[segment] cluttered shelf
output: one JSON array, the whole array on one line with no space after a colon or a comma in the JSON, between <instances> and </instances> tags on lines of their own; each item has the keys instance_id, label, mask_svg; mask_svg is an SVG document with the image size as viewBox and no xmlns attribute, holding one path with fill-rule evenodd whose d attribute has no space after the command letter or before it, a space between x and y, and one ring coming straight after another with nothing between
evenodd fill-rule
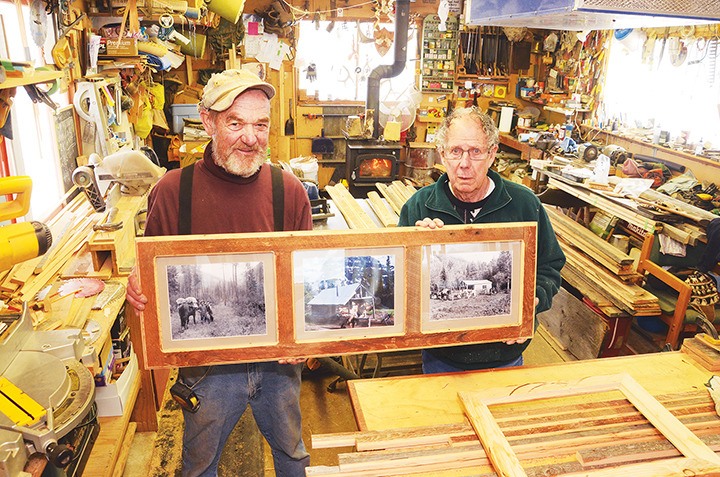
<instances>
[{"instance_id":1,"label":"cluttered shelf","mask_svg":"<svg viewBox=\"0 0 720 477\"><path fill-rule=\"evenodd\" d=\"M4 81L0 82L0 89L4 89L18 87L33 84L39 84L57 80L62 77L63 73L60 71L44 71L34 70L28 74L24 74L20 77L7 77Z\"/></svg>"},{"instance_id":2,"label":"cluttered shelf","mask_svg":"<svg viewBox=\"0 0 720 477\"><path fill-rule=\"evenodd\" d=\"M582 126L582 131L587 141L602 141L608 144L615 144L623 146L627 143L626 150L632 148L635 152L648 155L653 157L666 158L670 160L689 161L696 164L720 169L720 155L716 158L705 157L688 152L670 148L659 144L654 144L648 140L644 139L644 135L616 132L589 126Z\"/></svg>"}]
</instances>

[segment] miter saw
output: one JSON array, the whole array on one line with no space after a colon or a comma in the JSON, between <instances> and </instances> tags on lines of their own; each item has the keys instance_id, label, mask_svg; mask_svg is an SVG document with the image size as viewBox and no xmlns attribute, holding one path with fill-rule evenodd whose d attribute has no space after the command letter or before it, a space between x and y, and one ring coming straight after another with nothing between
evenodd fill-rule
<instances>
[{"instance_id":1,"label":"miter saw","mask_svg":"<svg viewBox=\"0 0 720 477\"><path fill-rule=\"evenodd\" d=\"M96 225L94 229L107 230L116 230L122 227L122 223L116 223L117 203L121 194L134 195L142 195L167 171L152 161L147 153L129 149L125 149L101 158L98 154L94 153L89 156L89 164L75 169L72 176L73 182L84 191L96 212L108 211L108 216L104 223Z\"/></svg>"},{"instance_id":2,"label":"miter saw","mask_svg":"<svg viewBox=\"0 0 720 477\"><path fill-rule=\"evenodd\" d=\"M57 467L78 467L79 448L72 449L61 443L60 439L67 439L69 433L87 436L97 433L97 424L79 426L88 415L94 404L94 380L92 374L80 361L84 348L84 342L79 330L33 332L32 321L25 304L20 308L12 308L0 302L0 355L0 477L12 477L20 475L29 456L34 453L43 453ZM51 245L52 236L48 227L40 222L18 222L0 227L0 271L7 270L19 263L44 254ZM24 216L29 210L32 181L28 176L0 177L0 194L13 196L12 200L0 203L0 222Z\"/></svg>"},{"instance_id":3,"label":"miter saw","mask_svg":"<svg viewBox=\"0 0 720 477\"><path fill-rule=\"evenodd\" d=\"M84 341L80 330L33 331L32 322L26 304L19 313L0 313L0 322L6 329L0 340L0 477L14 477L20 475L29 456L38 453L44 454L55 467L64 468L77 461L81 451L78 447L63 444L61 440L71 432L81 429L84 433L83 445L88 448L99 430L94 411L95 388L93 376L89 369L80 362L84 348Z\"/></svg>"}]
</instances>

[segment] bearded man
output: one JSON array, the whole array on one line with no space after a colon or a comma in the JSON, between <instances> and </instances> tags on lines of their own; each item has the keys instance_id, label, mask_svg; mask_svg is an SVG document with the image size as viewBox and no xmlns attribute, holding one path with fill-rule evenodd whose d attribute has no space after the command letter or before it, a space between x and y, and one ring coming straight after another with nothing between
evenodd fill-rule
<instances>
[{"instance_id":1,"label":"bearded man","mask_svg":"<svg viewBox=\"0 0 720 477\"><path fill-rule=\"evenodd\" d=\"M308 230L312 228L311 208L305 188L295 176L266 163L270 123L271 99L275 94L274 87L247 70L227 70L212 76L205 88L198 107L203 125L212 139L205 150L203 159L181 170L171 170L155 185L149 197L145 236L197 234L218 234L288 230ZM299 397L303 359L288 359L283 361L180 368L178 380L196 394L201 406L194 412L183 409L185 424L183 440L183 476L216 476L220 456L230 434L249 404L260 431L271 446L276 476L303 477L310 458L302 441ZM129 278L126 300L138 310L143 310L147 301L133 272Z\"/></svg>"}]
</instances>

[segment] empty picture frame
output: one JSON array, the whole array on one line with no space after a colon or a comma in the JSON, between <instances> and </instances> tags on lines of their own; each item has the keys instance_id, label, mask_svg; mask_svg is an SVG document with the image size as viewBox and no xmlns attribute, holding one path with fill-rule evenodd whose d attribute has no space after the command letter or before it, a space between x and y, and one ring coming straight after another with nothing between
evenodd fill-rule
<instances>
[{"instance_id":1,"label":"empty picture frame","mask_svg":"<svg viewBox=\"0 0 720 477\"><path fill-rule=\"evenodd\" d=\"M194 366L412 349L530 338L533 333L536 255L536 224L528 223L445 226L434 231L415 227L367 230L311 231L155 237L137 238L137 273L148 302L142 316L141 334L146 368ZM458 265L478 255L477 269L442 281L456 305L484 311L479 303L501 295L510 301L501 313L478 312L449 318L431 314L433 302L449 301L438 296L438 278L433 279L429 257L435 249L437 255Z\"/></svg>"}]
</instances>

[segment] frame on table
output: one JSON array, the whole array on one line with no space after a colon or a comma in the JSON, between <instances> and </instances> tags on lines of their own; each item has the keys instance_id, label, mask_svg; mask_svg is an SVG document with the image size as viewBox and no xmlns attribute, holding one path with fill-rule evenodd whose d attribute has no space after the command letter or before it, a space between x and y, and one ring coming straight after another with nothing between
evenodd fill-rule
<instances>
[{"instance_id":1,"label":"frame on table","mask_svg":"<svg viewBox=\"0 0 720 477\"><path fill-rule=\"evenodd\" d=\"M688 471L688 475L704 475L708 468L720 473L720 457L628 374L598 376L587 379L593 383L568 387L568 388L489 398L485 398L478 392L462 392L458 394L469 420L497 474L518 477L528 476L520 461L488 407L495 404L509 404L543 399L567 397L614 391L618 391L684 456L634 464L621 465L613 468L588 469L582 471L582 476L613 477L621 477L629 475L652 475L656 477L672 477L676 475L683 475L683 471Z\"/></svg>"},{"instance_id":2,"label":"frame on table","mask_svg":"<svg viewBox=\"0 0 720 477\"><path fill-rule=\"evenodd\" d=\"M521 222L500 224L454 225L432 230L409 227L365 230L313 231L153 237L137 238L137 269L142 289L148 300L142 319L142 344L147 368L178 367L402 350L531 338L533 333L536 259L536 224Z\"/></svg>"}]
</instances>

